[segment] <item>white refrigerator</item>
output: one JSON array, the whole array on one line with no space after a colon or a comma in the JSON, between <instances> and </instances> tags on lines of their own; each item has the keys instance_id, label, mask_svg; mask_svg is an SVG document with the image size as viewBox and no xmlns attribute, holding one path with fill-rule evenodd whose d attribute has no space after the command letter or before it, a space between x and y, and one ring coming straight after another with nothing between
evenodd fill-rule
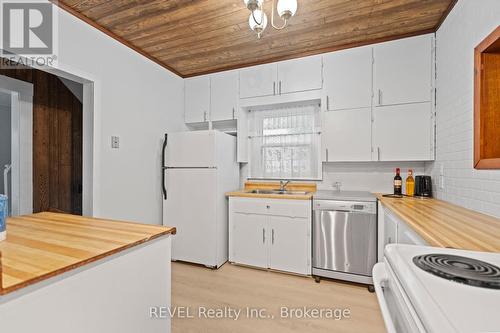
<instances>
[{"instance_id":1,"label":"white refrigerator","mask_svg":"<svg viewBox=\"0 0 500 333\"><path fill-rule=\"evenodd\" d=\"M172 240L172 260L184 261L204 265L211 268L218 268L228 260L228 212L226 192L239 188L239 166L236 159L236 137L214 130L171 133L165 134L163 149L162 166L163 224L177 227L177 233Z\"/></svg>"}]
</instances>

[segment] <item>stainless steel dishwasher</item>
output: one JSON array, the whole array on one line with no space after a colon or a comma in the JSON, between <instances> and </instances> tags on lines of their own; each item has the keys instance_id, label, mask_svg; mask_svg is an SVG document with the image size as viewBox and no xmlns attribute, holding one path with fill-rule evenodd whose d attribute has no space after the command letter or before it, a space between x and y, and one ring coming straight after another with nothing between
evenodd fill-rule
<instances>
[{"instance_id":1,"label":"stainless steel dishwasher","mask_svg":"<svg viewBox=\"0 0 500 333\"><path fill-rule=\"evenodd\" d=\"M372 291L372 269L377 259L377 209L376 198L368 192L343 192L326 191L317 193L313 199L313 248L312 273L318 283L321 277L345 280L369 285L369 290Z\"/></svg>"}]
</instances>

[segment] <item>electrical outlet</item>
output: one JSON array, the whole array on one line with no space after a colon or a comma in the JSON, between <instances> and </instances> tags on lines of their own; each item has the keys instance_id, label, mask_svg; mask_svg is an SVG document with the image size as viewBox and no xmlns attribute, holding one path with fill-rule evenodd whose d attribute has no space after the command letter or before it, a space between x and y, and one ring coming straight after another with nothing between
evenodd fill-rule
<instances>
[{"instance_id":1,"label":"electrical outlet","mask_svg":"<svg viewBox=\"0 0 500 333\"><path fill-rule=\"evenodd\" d=\"M111 136L111 147L115 149L118 149L119 147L119 137L117 136Z\"/></svg>"}]
</instances>

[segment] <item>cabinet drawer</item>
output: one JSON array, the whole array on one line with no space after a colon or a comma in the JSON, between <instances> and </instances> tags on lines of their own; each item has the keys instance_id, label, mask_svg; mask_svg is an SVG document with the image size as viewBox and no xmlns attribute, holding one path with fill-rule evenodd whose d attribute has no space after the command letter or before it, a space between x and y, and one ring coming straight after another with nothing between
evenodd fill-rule
<instances>
[{"instance_id":1,"label":"cabinet drawer","mask_svg":"<svg viewBox=\"0 0 500 333\"><path fill-rule=\"evenodd\" d=\"M232 197L230 200L230 206L233 213L258 214L290 217L295 218L308 218L311 213L311 201L307 200L290 200L282 199L248 198L240 198Z\"/></svg>"}]
</instances>

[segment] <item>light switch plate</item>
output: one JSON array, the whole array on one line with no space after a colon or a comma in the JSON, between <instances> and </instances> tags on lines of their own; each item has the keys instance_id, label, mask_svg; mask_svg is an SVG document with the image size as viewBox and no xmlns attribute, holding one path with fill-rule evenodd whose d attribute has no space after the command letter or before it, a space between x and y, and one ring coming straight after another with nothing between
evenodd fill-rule
<instances>
[{"instance_id":1,"label":"light switch plate","mask_svg":"<svg viewBox=\"0 0 500 333\"><path fill-rule=\"evenodd\" d=\"M119 147L119 137L117 136L111 136L111 147L115 149L118 149Z\"/></svg>"}]
</instances>

